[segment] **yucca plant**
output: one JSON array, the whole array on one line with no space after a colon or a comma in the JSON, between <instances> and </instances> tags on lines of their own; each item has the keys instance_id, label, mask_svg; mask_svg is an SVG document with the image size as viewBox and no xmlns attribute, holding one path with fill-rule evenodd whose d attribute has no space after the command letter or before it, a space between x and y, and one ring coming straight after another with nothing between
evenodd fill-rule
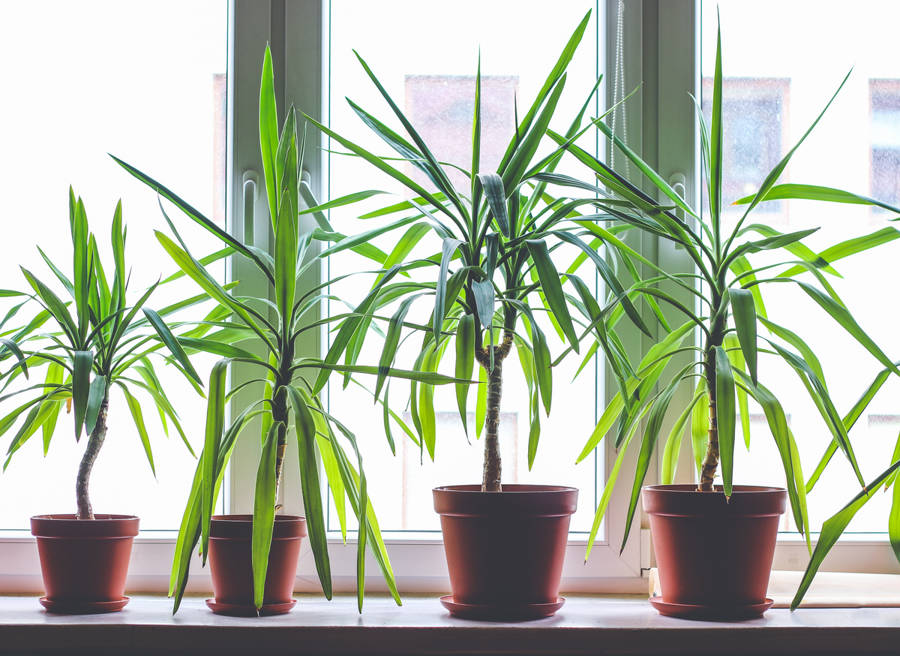
<instances>
[{"instance_id":1,"label":"yucca plant","mask_svg":"<svg viewBox=\"0 0 900 656\"><path fill-rule=\"evenodd\" d=\"M114 158L126 170L232 249L235 257L246 258L267 283L270 296L240 297L226 291L193 256L171 221L165 217L176 240L157 230L157 238L178 266L210 296L229 310L229 328L239 334L226 341L193 340L192 347L225 356L215 365L210 376L204 445L177 541L170 588L177 609L184 593L191 555L199 541L204 564L208 551L210 518L235 441L252 418L261 416L263 446L255 487L252 538L252 561L255 605L261 608L278 497L288 439L297 440L303 504L318 575L325 595L331 599L332 587L319 467L321 461L345 539L346 535L345 501L349 501L358 521L358 604L363 604L366 546L370 548L398 605L400 600L370 497L354 434L328 412L304 374L325 369L364 374L372 372L369 367L321 362L321 358L298 355L296 341L311 331L318 331L331 319L317 320L314 315L328 283L318 284L308 291L298 289L297 281L320 264L313 251L311 235L302 231L300 219L301 198L311 198L307 187L300 180L303 152L294 107L290 107L279 135L272 58L267 47L262 68L259 113L260 144L271 225L274 236L274 253L265 252L230 235L169 189L120 159ZM225 403L238 389L226 391L226 369L231 362L253 368L258 377L244 385L257 385L256 401L235 409L229 425L225 423ZM389 369L385 375L436 384L452 383L456 379L438 374ZM261 352L235 345L242 340L254 340ZM356 464L349 458L338 437L344 438L353 452Z\"/></svg>"},{"instance_id":2,"label":"yucca plant","mask_svg":"<svg viewBox=\"0 0 900 656\"><path fill-rule=\"evenodd\" d=\"M727 223L723 212L722 181L725 176L721 38L718 34L710 123L697 105L708 214L690 205L602 122L596 126L640 172L642 183L630 182L607 165L570 143L568 150L593 173L602 193L627 204L616 217L621 224L675 244L691 258L696 270L690 273L671 273L644 260L644 265L654 268L652 277L629 289L629 293L650 293L686 321L664 332L661 339L646 352L626 385L627 393L617 395L607 407L578 459L584 459L609 434L619 452L599 504L590 538L593 543L625 455L637 449L637 470L632 481L623 548L660 432L676 391L685 383L695 387L692 400L679 409L663 450L662 483L672 483L685 428L690 424L699 490L713 493L716 476L721 473L722 494L732 495L735 438L738 413L744 438L749 447L749 398L761 406L780 455L795 525L811 541L806 498L831 454L839 449L847 459L863 490L867 489L847 433L871 397L871 387L846 417L839 414L829 392L819 359L800 335L788 329L767 312L763 293L775 285L789 285L811 299L884 367L880 382L900 370L861 327L827 278L838 274L833 265L841 259L896 239L900 234L893 226L843 241L817 253L803 242L818 229L783 233L753 217L753 211L766 201L799 199L879 206L896 213L900 210L882 202L845 191L815 185L778 183L793 155L821 119L845 83L846 77L810 127L767 176L755 194L734 201L744 209L733 225ZM810 480L806 482L784 408L771 388L762 383L761 355L787 364L799 377L834 440L828 454ZM693 354L687 366L668 366L684 353ZM818 542L817 559L833 545L834 540ZM662 203L641 190L646 182L657 192ZM703 344L693 346L693 335L699 330ZM567 142L564 136L551 135L560 144ZM689 296L694 302L681 302L678 295Z\"/></svg>"},{"instance_id":3,"label":"yucca plant","mask_svg":"<svg viewBox=\"0 0 900 656\"><path fill-rule=\"evenodd\" d=\"M22 266L22 272L32 291L18 293L27 299L11 308L4 319L4 324L19 313L25 303L37 303L41 308L24 327L3 332L1 358L16 361L3 375L1 402L21 396L29 398L0 419L0 436L11 430L24 415L7 450L3 469L32 436L41 430L45 455L55 434L58 417L64 407L72 409L76 441L85 431L89 436L78 471L76 485L77 519L94 519L89 491L91 472L107 434L107 417L111 395L118 387L130 411L150 467L155 472L151 444L139 397L147 395L156 409L167 434L170 421L189 451L193 454L174 407L158 377L153 358L162 357L176 367L201 394L201 380L164 317L208 299L205 294L181 300L157 311L145 306L161 282L151 285L132 303L128 298L129 269L125 258L126 229L120 200L115 209L111 230L112 261L106 275L94 233L90 231L84 202L69 188L69 219L72 242L73 263L71 278L37 247L41 256L56 280L49 284ZM46 366L43 381L9 391L14 382ZM197 326L181 335L186 338L202 335L209 328ZM62 297L53 290L53 286L65 289Z\"/></svg>"},{"instance_id":4,"label":"yucca plant","mask_svg":"<svg viewBox=\"0 0 900 656\"><path fill-rule=\"evenodd\" d=\"M593 198L552 197L546 187L561 177L554 172L566 149L589 128L582 125L595 85L557 148L546 137L566 83L566 70L589 23L589 11L568 41L539 92L519 122L496 171L481 171L481 65L475 77L471 167L452 167L463 172L469 182L467 190L456 189L447 172L450 165L441 163L361 56L356 57L406 133L405 137L348 98L351 108L399 157L379 156L308 116L308 120L351 155L362 159L405 187L411 198L359 216L366 220L404 213L404 217L348 238L317 231L316 237L333 242L321 255L334 255L385 234L398 234L397 241L365 299L337 329L314 388L321 391L341 359L349 367L358 361L369 330L383 308L396 304L386 329L374 393L376 402L383 396L386 432L393 448L389 425L390 404L386 373L394 362L400 345L408 338L422 338L412 370L435 373L453 342L456 378L472 379L477 361L480 382L476 407L476 434L484 433L483 492L502 491L499 426L504 364L515 346L529 392L529 421L528 464L533 465L539 443L541 407L549 415L552 396L552 358L542 325L545 315L574 351L589 330L595 330L612 361L627 364L619 341L606 330L625 312L644 332L648 330L611 267L597 250L596 234L582 239L591 219L579 213L579 207L590 207L591 213L606 211L606 204ZM410 409L415 441L434 458L436 431L433 386L414 380L410 384ZM609 295L599 304L593 290L593 271L588 283L572 269L560 273L550 253L567 246L581 253L579 263L589 259L608 287ZM459 414L466 435L469 385L458 382L456 392ZM336 199L315 210L345 206L384 192L366 191ZM409 322L407 316L416 301L432 309L426 325ZM395 164L399 159L425 176L431 187L421 185ZM434 233L441 250L435 255L425 236ZM537 157L540 146L550 146L548 155Z\"/></svg>"}]
</instances>

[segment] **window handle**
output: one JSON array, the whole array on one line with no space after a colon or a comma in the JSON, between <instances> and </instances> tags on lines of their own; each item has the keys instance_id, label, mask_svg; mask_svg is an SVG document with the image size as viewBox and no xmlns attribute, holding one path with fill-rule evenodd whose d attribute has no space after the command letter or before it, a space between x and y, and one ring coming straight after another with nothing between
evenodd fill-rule
<instances>
[{"instance_id":1,"label":"window handle","mask_svg":"<svg viewBox=\"0 0 900 656\"><path fill-rule=\"evenodd\" d=\"M686 176L680 172L676 172L669 178L669 184L678 196L684 201L686 194Z\"/></svg>"},{"instance_id":2,"label":"window handle","mask_svg":"<svg viewBox=\"0 0 900 656\"><path fill-rule=\"evenodd\" d=\"M685 200L686 194L686 177L682 172L677 172L670 176L668 183L675 193L683 200ZM674 248L677 250L683 250L683 245L675 243ZM679 211L676 207L675 212L677 217ZM681 218L684 219L684 214L681 210Z\"/></svg>"},{"instance_id":3,"label":"window handle","mask_svg":"<svg viewBox=\"0 0 900 656\"><path fill-rule=\"evenodd\" d=\"M258 175L255 171L249 170L243 173L242 178L243 212L243 242L248 245L255 245L255 228L254 224L255 214L255 204L257 196Z\"/></svg>"}]
</instances>

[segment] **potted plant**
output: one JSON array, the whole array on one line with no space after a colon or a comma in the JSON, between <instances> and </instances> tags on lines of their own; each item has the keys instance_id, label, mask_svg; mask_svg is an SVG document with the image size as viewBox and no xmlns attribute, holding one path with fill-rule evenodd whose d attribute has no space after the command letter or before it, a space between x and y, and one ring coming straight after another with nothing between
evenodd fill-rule
<instances>
[{"instance_id":1,"label":"potted plant","mask_svg":"<svg viewBox=\"0 0 900 656\"><path fill-rule=\"evenodd\" d=\"M303 231L300 216L301 200L317 205L300 177L303 153L294 108L290 107L279 134L272 59L267 46L262 69L259 112L260 144L275 251L269 254L232 236L167 188L120 159L114 158L121 166L222 241L237 256L251 261L268 285L269 296L255 297L237 296L224 289L194 257L163 210L175 240L158 231L157 238L176 263L202 290L229 310L229 328L237 334L226 340L193 339L190 346L224 356L213 368L208 385L208 409L203 447L177 540L170 587L177 611L184 593L192 553L198 544L204 565L209 557L215 598L206 602L214 612L239 615L287 613L296 603L292 596L301 538L308 533L319 578L326 597L333 596L319 469L320 461L346 538L345 500L349 502L358 520L357 600L361 611L363 602L366 546L371 550L398 605L400 601L367 486L354 435L326 409L304 374L325 368L350 373L372 373L369 367L329 363L297 353L297 340L328 323L310 318L326 290L327 282L303 291L296 281L319 264L312 248L311 233ZM212 515L219 489L236 440L253 417L261 417L263 447L258 466L252 515ZM287 441L296 440L305 517L279 514L276 502L283 477ZM238 389L226 391L226 370L231 361L247 365L262 379L252 400L235 407L230 425L225 424L225 405ZM457 379L439 374L389 369L383 374L435 384L453 383ZM339 436L351 446L355 462L349 458ZM258 348L236 346L241 340L253 340Z\"/></svg>"},{"instance_id":2,"label":"potted plant","mask_svg":"<svg viewBox=\"0 0 900 656\"><path fill-rule=\"evenodd\" d=\"M435 373L453 343L455 377L470 380L476 361L482 386L477 403L478 434L484 425L484 461L481 483L434 488L434 507L440 515L452 593L440 600L454 615L490 619L529 618L553 615L563 602L558 593L571 513L576 509L577 489L556 485L502 485L499 441L500 407L504 370L515 350L529 389L529 467L534 461L540 435L540 412L551 410L552 360L539 315L547 311L575 352L588 329L603 334L612 316L622 311L644 330L648 330L612 270L594 248L575 234L582 229L571 219L582 205L596 211L593 193L589 198L550 197L546 190L566 146L562 145L540 160L536 156L565 85L566 69L588 24L589 12L570 38L537 97L522 118L496 172L480 171L480 63L474 89L473 147L471 169L464 171L469 189L457 190L439 161L361 56L358 60L407 133L402 136L349 99L354 112L399 155L400 160L425 175L434 188L425 188L395 165L396 157L380 157L307 116L308 120L354 156L362 158L404 186L413 197L363 218L409 212L409 216L347 238L318 233L319 238L333 242L321 255L329 256L388 232L408 230L396 243L403 253L386 273L380 273L366 298L337 329L314 389L322 390L337 362L356 364L370 324L390 306L395 306L386 331L378 369L385 373L397 358L398 346L407 338L422 337L412 370ZM410 410L419 445L433 458L436 438L433 387L414 380L410 388ZM611 290L604 307L595 299L593 289L574 272L559 273L550 250L572 246L589 260ZM581 127L587 101L569 128L563 144L574 143L589 127ZM417 300L432 312L426 326L405 319ZM468 385L457 384L459 416L467 433ZM366 192L332 200L327 207L346 205L373 194ZM383 372L374 389L376 403L383 392L386 413L389 405ZM439 241L440 253L433 257L423 233L432 231ZM394 273L417 271L417 276L396 283Z\"/></svg>"},{"instance_id":3,"label":"potted plant","mask_svg":"<svg viewBox=\"0 0 900 656\"><path fill-rule=\"evenodd\" d=\"M125 248L126 234L120 201L116 208L111 233L113 259L107 269L103 268L95 236L91 233L83 201L69 189L69 217L72 241L73 269L70 278L39 249L40 254L67 295L60 297L51 287L28 269L21 269L32 291L27 296L43 308L22 328L6 331L0 340L3 360L16 360L4 374L1 400L27 398L0 420L0 436L18 426L6 452L5 468L22 446L41 430L45 455L54 436L59 414L64 407L73 411L75 440L88 436L76 480L76 513L40 515L31 518L31 533L36 536L46 594L40 601L51 612L82 613L117 611L126 605L129 599L123 595L133 539L138 532L139 518L134 516L93 513L89 487L92 470L107 436L107 416L112 392L118 388L128 406L151 469L155 471L150 442L139 395L150 397L165 426L171 421L187 448L191 449L174 408L158 378L151 356L165 355L194 384L199 386L199 377L163 317L207 299L204 294L155 311L145 305L160 282L154 283L129 305ZM9 392L12 383L47 366L43 382L29 384ZM207 329L199 326L185 335L202 335ZM6 320L18 313L21 303L7 314ZM49 321L53 329L43 329Z\"/></svg>"},{"instance_id":4,"label":"potted plant","mask_svg":"<svg viewBox=\"0 0 900 656\"><path fill-rule=\"evenodd\" d=\"M637 450L637 466L631 489L623 549L641 495L649 519L662 593L650 601L663 614L686 617L734 618L759 616L772 604L765 596L780 517L788 498L796 525L810 543L810 530L806 504L807 487L785 411L773 390L761 383L760 355L783 361L798 375L861 486L866 487L847 433L856 417L841 419L829 394L819 360L800 335L785 328L766 312L763 292L776 284L792 285L815 302L890 373L900 374L896 366L863 330L827 279L836 260L900 237L895 228L886 228L866 237L847 240L818 253L803 243L816 229L782 233L760 220L747 222L756 207L768 200L802 199L875 205L900 213L889 205L844 191L811 185L777 183L792 157L836 97L837 91L804 135L766 177L756 194L735 201L746 208L732 226L723 217L722 39L718 38L710 125L697 106L708 215L692 207L604 124L597 125L664 199L661 205L610 167L570 144L569 151L592 171L604 192L626 203L616 218L623 224L677 244L693 261L697 271L684 276L656 268L652 278L634 283L628 293L647 294L676 310L687 321L669 330L645 354L621 393L612 400L580 455L582 460L609 434L619 452L597 510L589 543L593 542L626 454ZM749 431L748 402L752 398L763 410L785 472L786 489L737 485L732 481L737 411L746 441ZM689 403L679 409L662 454L662 485L642 486L675 392L684 384L697 385ZM698 485L671 485L683 436L689 421L699 481ZM693 352L688 365L676 364L678 355ZM690 345L695 330L702 334L702 347ZM585 225L591 232L609 240L603 228ZM694 303L678 300L678 293L694 298ZM722 485L713 484L720 472ZM553 134L559 144L566 138Z\"/></svg>"}]
</instances>

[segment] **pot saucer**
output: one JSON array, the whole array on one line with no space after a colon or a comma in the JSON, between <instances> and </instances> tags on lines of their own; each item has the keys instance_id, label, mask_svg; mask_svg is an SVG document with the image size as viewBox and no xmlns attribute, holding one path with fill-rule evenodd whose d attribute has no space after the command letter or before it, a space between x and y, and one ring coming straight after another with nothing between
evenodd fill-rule
<instances>
[{"instance_id":1,"label":"pot saucer","mask_svg":"<svg viewBox=\"0 0 900 656\"><path fill-rule=\"evenodd\" d=\"M650 604L662 615L687 619L708 620L738 620L760 618L774 603L772 599L766 597L765 602L735 606L682 604L663 601L662 596L652 596L649 600Z\"/></svg>"},{"instance_id":2,"label":"pot saucer","mask_svg":"<svg viewBox=\"0 0 900 656\"><path fill-rule=\"evenodd\" d=\"M44 596L39 599L40 604L50 613L63 614L92 614L114 612L122 610L129 601L129 597L123 597L117 600L107 601L71 600L55 600Z\"/></svg>"},{"instance_id":3,"label":"pot saucer","mask_svg":"<svg viewBox=\"0 0 900 656\"><path fill-rule=\"evenodd\" d=\"M294 598L288 602L274 603L265 604L258 610L251 604L236 604L224 602L220 602L214 599L205 599L206 605L216 614L232 616L245 617L267 616L285 614L291 611L297 602Z\"/></svg>"},{"instance_id":4,"label":"pot saucer","mask_svg":"<svg viewBox=\"0 0 900 656\"><path fill-rule=\"evenodd\" d=\"M496 621L520 621L538 619L552 616L564 605L565 599L559 596L555 602L545 603L529 603L514 605L476 604L461 603L454 600L452 594L440 597L440 602L453 616L468 619Z\"/></svg>"}]
</instances>

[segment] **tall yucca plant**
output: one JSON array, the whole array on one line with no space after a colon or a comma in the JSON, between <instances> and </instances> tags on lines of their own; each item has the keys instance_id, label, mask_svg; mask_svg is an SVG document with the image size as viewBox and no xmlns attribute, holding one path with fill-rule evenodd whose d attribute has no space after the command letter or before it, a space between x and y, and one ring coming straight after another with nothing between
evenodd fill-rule
<instances>
[{"instance_id":1,"label":"tall yucca plant","mask_svg":"<svg viewBox=\"0 0 900 656\"><path fill-rule=\"evenodd\" d=\"M627 393L617 395L606 409L578 459L583 459L610 433L619 452L595 516L590 542L594 540L625 454L638 448L637 469L631 487L624 545L660 431L676 390L685 383L696 387L691 402L679 410L663 451L662 483L672 483L685 427L690 423L700 491L712 492L717 472L721 473L723 494L732 495L736 418L739 411L744 439L749 447L749 398L761 405L783 466L794 521L810 543L806 496L821 471L805 482L796 445L779 398L760 381L759 354L782 360L798 375L833 438L833 448L845 454L861 487L866 487L847 433L868 401L866 397L843 419L831 399L819 359L801 336L783 326L767 313L762 292L774 285L791 285L810 298L885 367L884 377L900 371L857 322L828 281L836 261L898 238L900 232L890 227L836 244L818 253L803 243L816 229L782 233L762 222L748 223L754 209L768 200L800 199L873 205L900 212L887 204L844 191L806 184L777 184L793 155L837 96L846 78L810 127L767 176L755 194L736 202L747 207L732 228L724 224L722 186L724 173L722 103L722 51L718 37L710 124L697 106L708 216L691 207L649 166L601 123L596 126L631 161L664 201L662 205L612 169L572 144L567 147L594 175L605 193L628 204L618 218L623 224L676 244L693 260L695 272L677 275L658 268L642 285L667 284L670 289L658 288L651 292L686 320L681 326L668 331L645 353L627 387ZM693 362L674 371L668 365L677 354L694 353ZM670 290L691 296L695 302L682 303ZM702 347L690 344L695 330L702 334ZM647 418L641 439L633 440L643 417ZM757 253L766 255L764 261L753 261ZM563 136L553 135L558 144L566 142Z\"/></svg>"},{"instance_id":2,"label":"tall yucca plant","mask_svg":"<svg viewBox=\"0 0 900 656\"><path fill-rule=\"evenodd\" d=\"M174 408L158 378L151 356L165 355L200 392L201 380L163 317L208 299L205 294L183 300L156 311L144 306L161 282L149 286L131 305L127 298L129 272L125 258L126 228L123 222L121 201L116 206L111 229L111 278L107 278L94 235L90 231L84 202L69 189L69 219L72 242L73 266L71 279L38 247L41 256L57 281L52 286L24 267L22 271L32 291L27 296L42 308L24 327L3 333L1 359L16 358L16 362L4 375L2 390L6 391L17 378L46 365L44 381L2 394L0 402L25 394L30 397L0 420L0 436L13 428L20 416L25 415L7 450L4 470L14 455L40 429L45 453L49 448L62 407L72 407L76 441L85 432L89 435L76 480L77 519L94 519L89 490L90 475L107 434L107 416L112 390L119 388L129 408L151 470L155 471L151 445L138 395L148 395L158 412L165 433L169 420L193 455ZM209 328L196 326L182 335L187 338L204 334ZM22 303L9 310L4 323L19 312ZM60 285L66 292L61 298L51 287Z\"/></svg>"},{"instance_id":3,"label":"tall yucca plant","mask_svg":"<svg viewBox=\"0 0 900 656\"><path fill-rule=\"evenodd\" d=\"M596 85L568 130L562 144L542 159L535 156L545 139L566 83L566 70L588 25L590 11L574 30L538 94L518 124L496 172L480 172L481 126L481 63L475 78L471 168L463 171L469 181L468 190L456 190L442 164L364 60L357 55L363 69L382 96L407 134L401 135L351 100L349 105L369 128L430 182L430 190L395 166L397 158L378 156L310 118L333 141L403 185L413 198L361 216L363 220L404 212L410 215L349 238L317 232L319 238L333 242L321 255L333 255L384 234L402 232L366 298L337 330L314 389L321 390L342 358L347 368L357 362L370 326L384 306L399 304L388 322L374 395L377 402L383 391L386 432L393 448L389 425L389 386L384 383L403 340L417 335L422 338L413 369L420 372L436 372L452 341L455 345L455 377L470 380L478 362L481 384L477 401L477 434L485 430L482 491L502 491L499 425L504 363L515 345L529 390L529 468L535 459L540 435L540 409L550 413L553 364L545 334L535 316L545 311L571 349L578 350L585 333L595 329L612 362L627 365L619 340L606 329L625 313L646 332L646 328L611 267L598 252L592 221L577 210L583 206L603 213L607 206L593 198L550 197L545 188L559 178L553 171L568 146L589 128L580 126ZM410 409L417 443L434 458L436 430L433 387L413 379L410 391ZM573 247L591 262L610 290L602 308L590 285L575 273L576 267L560 274L550 253L560 247ZM430 303L431 317L426 326L411 323L405 318L416 301ZM459 383L456 390L460 418L467 434L468 385ZM336 199L316 210L350 204L380 192L367 191ZM420 253L422 238L432 232L441 242L440 254ZM416 271L420 275L398 280L397 275ZM520 317L526 330L517 329Z\"/></svg>"},{"instance_id":4,"label":"tall yucca plant","mask_svg":"<svg viewBox=\"0 0 900 656\"><path fill-rule=\"evenodd\" d=\"M229 327L241 336L227 341L192 340L191 347L226 356L213 367L208 388L208 409L204 445L177 541L170 588L177 610L184 592L191 555L198 542L204 565L208 550L210 519L226 467L238 435L253 417L262 417L263 447L256 480L252 532L252 560L255 605L261 607L276 510L288 439L297 440L304 509L318 574L325 595L331 599L332 587L319 467L320 460L346 537L345 503L348 499L358 521L358 602L361 610L364 595L365 549L368 544L385 577L395 601L400 602L389 560L367 492L366 478L354 435L327 411L303 373L328 368L350 373L371 373L370 368L323 363L319 358L303 357L295 352L297 339L327 323L310 317L320 302L326 282L304 293L297 289L297 280L319 264L311 247L311 235L301 231L299 216L301 193L302 144L298 137L295 109L291 106L279 135L272 58L267 47L262 68L259 108L260 144L271 224L274 235L274 253L265 252L232 236L163 185L118 158L116 162L218 238L238 256L253 262L261 279L267 280L270 297L238 297L225 290L192 255L169 218L165 217L178 243L159 231L156 237L179 267L211 297L230 311ZM234 411L230 425L225 426L225 402L236 390L226 393L226 370L231 361L255 368L262 386L256 401ZM439 374L390 369L385 374L439 385L455 381ZM262 355L238 346L234 342L252 338L261 346ZM356 466L348 456L337 436L343 436L355 454Z\"/></svg>"}]
</instances>

